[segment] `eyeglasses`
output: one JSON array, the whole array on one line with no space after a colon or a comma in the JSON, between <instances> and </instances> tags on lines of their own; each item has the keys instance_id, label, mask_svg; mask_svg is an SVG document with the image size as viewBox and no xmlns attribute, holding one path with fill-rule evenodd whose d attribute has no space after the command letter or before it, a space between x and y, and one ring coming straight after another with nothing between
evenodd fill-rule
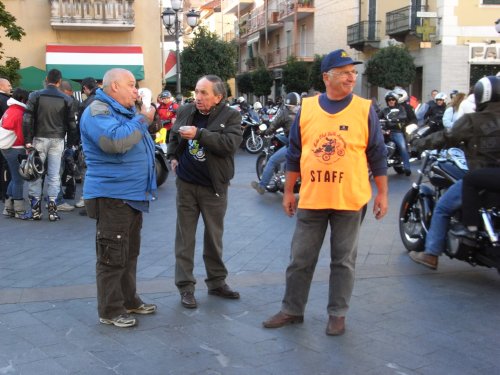
<instances>
[{"instance_id":1,"label":"eyeglasses","mask_svg":"<svg viewBox=\"0 0 500 375\"><path fill-rule=\"evenodd\" d=\"M386 101L396 101L396 99L392 98L390 98Z\"/></svg>"},{"instance_id":2,"label":"eyeglasses","mask_svg":"<svg viewBox=\"0 0 500 375\"><path fill-rule=\"evenodd\" d=\"M350 71L341 71L339 72L331 71L327 73L331 75L336 75L340 77L345 78L349 76L352 76L357 77L359 73L358 72L357 70L354 70Z\"/></svg>"}]
</instances>

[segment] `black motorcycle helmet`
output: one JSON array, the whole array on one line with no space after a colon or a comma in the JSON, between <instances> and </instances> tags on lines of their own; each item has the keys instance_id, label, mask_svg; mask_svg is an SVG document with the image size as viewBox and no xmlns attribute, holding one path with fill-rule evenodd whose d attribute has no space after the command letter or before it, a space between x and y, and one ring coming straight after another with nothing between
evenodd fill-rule
<instances>
[{"instance_id":1,"label":"black motorcycle helmet","mask_svg":"<svg viewBox=\"0 0 500 375\"><path fill-rule=\"evenodd\" d=\"M172 95L170 91L166 90L165 90L161 92L160 97L161 99L165 98L169 98L173 96Z\"/></svg>"},{"instance_id":2,"label":"black motorcycle helmet","mask_svg":"<svg viewBox=\"0 0 500 375\"><path fill-rule=\"evenodd\" d=\"M300 105L301 101L301 96L296 92L292 92L288 93L285 99L285 105L288 106L295 106Z\"/></svg>"},{"instance_id":3,"label":"black motorcycle helmet","mask_svg":"<svg viewBox=\"0 0 500 375\"><path fill-rule=\"evenodd\" d=\"M24 180L31 181L35 181L43 175L44 171L44 164L42 161L38 152L35 148L30 148L27 155L18 155L19 167L19 173Z\"/></svg>"},{"instance_id":4,"label":"black motorcycle helmet","mask_svg":"<svg viewBox=\"0 0 500 375\"><path fill-rule=\"evenodd\" d=\"M482 111L485 107L487 103L500 101L500 77L494 76L489 76L481 78L475 85L474 88L474 94L476 106L476 112Z\"/></svg>"},{"instance_id":5,"label":"black motorcycle helmet","mask_svg":"<svg viewBox=\"0 0 500 375\"><path fill-rule=\"evenodd\" d=\"M393 99L398 103L400 96L394 91L388 91L384 96L387 106L388 104L389 99Z\"/></svg>"}]
</instances>

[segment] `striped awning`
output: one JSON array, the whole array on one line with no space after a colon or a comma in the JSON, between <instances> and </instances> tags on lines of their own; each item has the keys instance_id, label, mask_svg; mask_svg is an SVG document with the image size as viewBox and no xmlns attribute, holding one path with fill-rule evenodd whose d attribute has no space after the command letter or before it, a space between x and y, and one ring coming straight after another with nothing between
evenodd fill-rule
<instances>
[{"instance_id":1,"label":"striped awning","mask_svg":"<svg viewBox=\"0 0 500 375\"><path fill-rule=\"evenodd\" d=\"M76 80L91 76L99 80L103 78L105 72L112 68L123 68L132 72L137 80L144 80L144 58L141 46L132 45L96 46L66 45L51 44L46 45L46 70L54 69L59 69L64 77Z\"/></svg>"}]
</instances>

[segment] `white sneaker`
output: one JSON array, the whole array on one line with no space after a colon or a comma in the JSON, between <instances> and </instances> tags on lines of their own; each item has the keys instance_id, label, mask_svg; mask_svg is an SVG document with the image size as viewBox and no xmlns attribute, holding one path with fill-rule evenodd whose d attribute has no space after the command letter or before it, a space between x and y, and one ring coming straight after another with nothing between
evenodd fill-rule
<instances>
[{"instance_id":1,"label":"white sneaker","mask_svg":"<svg viewBox=\"0 0 500 375\"><path fill-rule=\"evenodd\" d=\"M72 211L76 208L75 207L65 202L58 205L57 206L57 210L63 212L67 212Z\"/></svg>"},{"instance_id":2,"label":"white sneaker","mask_svg":"<svg viewBox=\"0 0 500 375\"><path fill-rule=\"evenodd\" d=\"M81 197L77 203L75 205L76 208L81 208L85 207L85 205L83 197Z\"/></svg>"}]
</instances>

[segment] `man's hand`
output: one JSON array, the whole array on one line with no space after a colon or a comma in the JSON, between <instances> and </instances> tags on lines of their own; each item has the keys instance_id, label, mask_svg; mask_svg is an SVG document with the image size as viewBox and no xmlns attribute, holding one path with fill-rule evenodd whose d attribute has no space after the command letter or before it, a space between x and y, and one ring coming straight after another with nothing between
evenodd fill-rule
<instances>
[{"instance_id":1,"label":"man's hand","mask_svg":"<svg viewBox=\"0 0 500 375\"><path fill-rule=\"evenodd\" d=\"M197 131L197 127L195 126L181 126L179 129L179 133L183 139L186 139L191 140L195 138Z\"/></svg>"},{"instance_id":2,"label":"man's hand","mask_svg":"<svg viewBox=\"0 0 500 375\"><path fill-rule=\"evenodd\" d=\"M142 114L147 119L149 124L151 124L153 121L156 111L156 109L151 105L148 109L143 103L141 106L140 114Z\"/></svg>"},{"instance_id":3,"label":"man's hand","mask_svg":"<svg viewBox=\"0 0 500 375\"><path fill-rule=\"evenodd\" d=\"M297 205L296 199L294 193L286 193L286 191L283 195L283 199L282 204L284 211L287 216L291 217L295 214Z\"/></svg>"},{"instance_id":4,"label":"man's hand","mask_svg":"<svg viewBox=\"0 0 500 375\"><path fill-rule=\"evenodd\" d=\"M171 159L170 162L171 168L174 174L176 174L176 169L178 165L178 160L176 159Z\"/></svg>"},{"instance_id":5,"label":"man's hand","mask_svg":"<svg viewBox=\"0 0 500 375\"><path fill-rule=\"evenodd\" d=\"M383 218L387 214L388 208L388 183L387 176L375 176L374 178L378 191L377 195L374 200L373 213L376 219L379 220Z\"/></svg>"}]
</instances>

